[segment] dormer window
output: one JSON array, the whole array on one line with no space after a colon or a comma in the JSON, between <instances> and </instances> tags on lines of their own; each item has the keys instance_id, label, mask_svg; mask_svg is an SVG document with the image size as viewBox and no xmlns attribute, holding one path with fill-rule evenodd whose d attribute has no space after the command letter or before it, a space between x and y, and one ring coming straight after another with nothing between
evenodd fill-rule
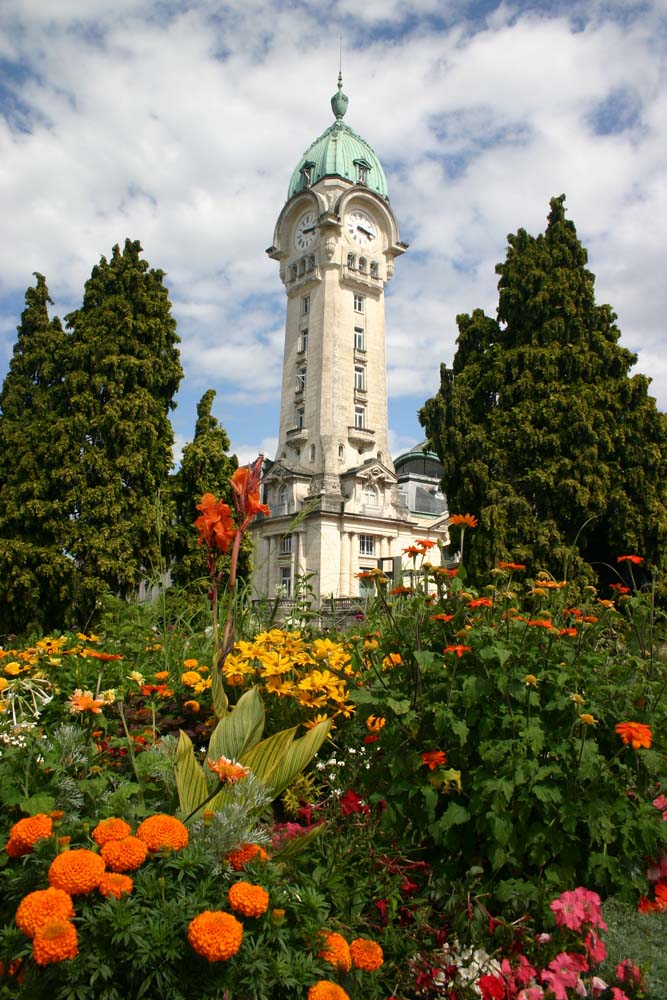
<instances>
[{"instance_id":1,"label":"dormer window","mask_svg":"<svg viewBox=\"0 0 667 1000\"><path fill-rule=\"evenodd\" d=\"M369 163L363 159L356 159L354 163L356 170L356 183L363 185L368 185L368 174L371 168Z\"/></svg>"},{"instance_id":2,"label":"dormer window","mask_svg":"<svg viewBox=\"0 0 667 1000\"><path fill-rule=\"evenodd\" d=\"M300 170L302 181L302 188L306 188L310 187L312 183L313 173L315 166L315 162L307 161Z\"/></svg>"}]
</instances>

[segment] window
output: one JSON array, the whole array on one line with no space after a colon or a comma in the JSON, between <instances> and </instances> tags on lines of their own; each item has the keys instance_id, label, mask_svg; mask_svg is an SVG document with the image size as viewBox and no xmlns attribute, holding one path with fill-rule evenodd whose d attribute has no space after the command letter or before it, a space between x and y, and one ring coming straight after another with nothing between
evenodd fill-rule
<instances>
[{"instance_id":1,"label":"window","mask_svg":"<svg viewBox=\"0 0 667 1000\"><path fill-rule=\"evenodd\" d=\"M359 263L358 268L360 273L365 273L366 271L367 266L367 262L365 258L361 257L359 259Z\"/></svg>"},{"instance_id":2,"label":"window","mask_svg":"<svg viewBox=\"0 0 667 1000\"><path fill-rule=\"evenodd\" d=\"M311 444L310 449L309 458L310 456L310 461L311 463L315 461L316 455L316 448L315 444Z\"/></svg>"},{"instance_id":3,"label":"window","mask_svg":"<svg viewBox=\"0 0 667 1000\"><path fill-rule=\"evenodd\" d=\"M292 550L292 534L284 535L280 540L279 551L281 555L287 555L291 554Z\"/></svg>"},{"instance_id":4,"label":"window","mask_svg":"<svg viewBox=\"0 0 667 1000\"><path fill-rule=\"evenodd\" d=\"M344 461L345 457L345 449L343 444L339 444L338 451L338 460L340 461Z\"/></svg>"},{"instance_id":5,"label":"window","mask_svg":"<svg viewBox=\"0 0 667 1000\"><path fill-rule=\"evenodd\" d=\"M354 296L354 311L360 313L364 313L364 297L360 295L355 293Z\"/></svg>"},{"instance_id":6,"label":"window","mask_svg":"<svg viewBox=\"0 0 667 1000\"><path fill-rule=\"evenodd\" d=\"M282 566L280 569L280 587L283 594L287 598L291 597L291 586L292 580L291 567L287 566Z\"/></svg>"},{"instance_id":7,"label":"window","mask_svg":"<svg viewBox=\"0 0 667 1000\"><path fill-rule=\"evenodd\" d=\"M280 509L284 512L288 511L287 510L289 499L289 491L287 486L284 485L280 487L278 494L278 504Z\"/></svg>"},{"instance_id":8,"label":"window","mask_svg":"<svg viewBox=\"0 0 667 1000\"><path fill-rule=\"evenodd\" d=\"M310 297L311 296L307 295L301 298L301 311L302 315L308 315L310 312Z\"/></svg>"},{"instance_id":9,"label":"window","mask_svg":"<svg viewBox=\"0 0 667 1000\"><path fill-rule=\"evenodd\" d=\"M303 429L305 425L305 407L297 407L296 410L295 417L296 425L297 429Z\"/></svg>"},{"instance_id":10,"label":"window","mask_svg":"<svg viewBox=\"0 0 667 1000\"><path fill-rule=\"evenodd\" d=\"M298 262L298 276L301 277L305 273L306 267L306 258L301 258Z\"/></svg>"},{"instance_id":11,"label":"window","mask_svg":"<svg viewBox=\"0 0 667 1000\"><path fill-rule=\"evenodd\" d=\"M360 327L354 327L354 349L358 351L365 351L365 342L364 329Z\"/></svg>"},{"instance_id":12,"label":"window","mask_svg":"<svg viewBox=\"0 0 667 1000\"><path fill-rule=\"evenodd\" d=\"M347 266L352 269L354 269L356 265L356 256L352 253L347 253Z\"/></svg>"},{"instance_id":13,"label":"window","mask_svg":"<svg viewBox=\"0 0 667 1000\"><path fill-rule=\"evenodd\" d=\"M315 256L311 254L307 258L306 268L309 272L315 270Z\"/></svg>"},{"instance_id":14,"label":"window","mask_svg":"<svg viewBox=\"0 0 667 1000\"><path fill-rule=\"evenodd\" d=\"M306 375L307 371L306 367L301 367L297 369L296 384L296 393L303 393L305 389L306 381Z\"/></svg>"},{"instance_id":15,"label":"window","mask_svg":"<svg viewBox=\"0 0 667 1000\"><path fill-rule=\"evenodd\" d=\"M303 166L300 171L302 179L302 187L305 188L309 187L312 183L313 171L315 164L311 162L306 162Z\"/></svg>"},{"instance_id":16,"label":"window","mask_svg":"<svg viewBox=\"0 0 667 1000\"><path fill-rule=\"evenodd\" d=\"M296 280L297 276L297 264L291 264L289 271L289 280L292 282Z\"/></svg>"},{"instance_id":17,"label":"window","mask_svg":"<svg viewBox=\"0 0 667 1000\"><path fill-rule=\"evenodd\" d=\"M376 487L369 482L364 489L364 504L369 507L378 507L378 492Z\"/></svg>"},{"instance_id":18,"label":"window","mask_svg":"<svg viewBox=\"0 0 667 1000\"><path fill-rule=\"evenodd\" d=\"M378 278L378 263L375 261L371 261L370 268L370 276L374 278Z\"/></svg>"},{"instance_id":19,"label":"window","mask_svg":"<svg viewBox=\"0 0 667 1000\"><path fill-rule=\"evenodd\" d=\"M360 365L354 367L354 386L357 391L365 391L366 387L365 368Z\"/></svg>"},{"instance_id":20,"label":"window","mask_svg":"<svg viewBox=\"0 0 667 1000\"><path fill-rule=\"evenodd\" d=\"M368 174L370 167L369 163L363 159L359 159L354 161L356 168L356 179L358 184L366 185L368 182Z\"/></svg>"},{"instance_id":21,"label":"window","mask_svg":"<svg viewBox=\"0 0 667 1000\"><path fill-rule=\"evenodd\" d=\"M373 535L359 534L359 554L366 556L374 556L375 552L375 539Z\"/></svg>"},{"instance_id":22,"label":"window","mask_svg":"<svg viewBox=\"0 0 667 1000\"><path fill-rule=\"evenodd\" d=\"M308 329L301 330L299 345L298 349L299 353L307 354L308 344Z\"/></svg>"},{"instance_id":23,"label":"window","mask_svg":"<svg viewBox=\"0 0 667 1000\"><path fill-rule=\"evenodd\" d=\"M366 414L365 407L361 406L355 406L355 411L354 415L355 419L355 423L354 424L355 428L361 429L365 428L366 424Z\"/></svg>"}]
</instances>

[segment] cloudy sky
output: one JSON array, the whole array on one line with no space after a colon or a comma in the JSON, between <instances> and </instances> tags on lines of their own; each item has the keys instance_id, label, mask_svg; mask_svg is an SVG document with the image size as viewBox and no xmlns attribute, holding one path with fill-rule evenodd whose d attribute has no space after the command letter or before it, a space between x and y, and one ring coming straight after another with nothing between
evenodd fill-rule
<instances>
[{"instance_id":1,"label":"cloudy sky","mask_svg":"<svg viewBox=\"0 0 667 1000\"><path fill-rule=\"evenodd\" d=\"M550 196L567 193L567 210L589 252L599 302L609 302L618 314L623 344L639 354L637 369L651 376L661 410L667 402L667 0L509 0L174 0L3 0L0 4L0 378L7 370L26 289L35 270L45 275L59 317L78 306L93 265L127 237L140 240L150 265L164 270L178 324L185 375L173 421L180 445L193 436L196 402L210 386L218 390L214 410L243 461L263 450L273 458L277 432L285 298L276 263L265 256L293 169L307 146L329 125L342 39L344 88L351 101L345 121L374 147L387 172L391 201L410 251L400 258L387 297L388 386L394 455L422 437L416 411L438 387L438 365L454 356L457 314L481 307L493 314L497 304L495 264L505 256L506 235L522 227L535 234L544 229Z\"/></svg>"}]
</instances>

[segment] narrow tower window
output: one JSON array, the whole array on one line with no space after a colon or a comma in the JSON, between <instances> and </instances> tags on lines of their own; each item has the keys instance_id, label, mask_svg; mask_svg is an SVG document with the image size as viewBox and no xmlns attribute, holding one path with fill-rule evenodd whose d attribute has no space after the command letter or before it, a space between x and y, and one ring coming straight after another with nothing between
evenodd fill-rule
<instances>
[{"instance_id":1,"label":"narrow tower window","mask_svg":"<svg viewBox=\"0 0 667 1000\"><path fill-rule=\"evenodd\" d=\"M299 353L306 354L308 346L308 329L303 329L301 332L299 346Z\"/></svg>"},{"instance_id":2,"label":"narrow tower window","mask_svg":"<svg viewBox=\"0 0 667 1000\"><path fill-rule=\"evenodd\" d=\"M360 313L364 313L364 297L360 295L355 293L354 296L354 311Z\"/></svg>"},{"instance_id":3,"label":"narrow tower window","mask_svg":"<svg viewBox=\"0 0 667 1000\"><path fill-rule=\"evenodd\" d=\"M311 296L307 295L302 297L301 302L301 311L302 315L308 315L310 312L310 297Z\"/></svg>"},{"instance_id":4,"label":"narrow tower window","mask_svg":"<svg viewBox=\"0 0 667 1000\"><path fill-rule=\"evenodd\" d=\"M364 329L360 327L354 327L354 349L357 351L365 351L365 344Z\"/></svg>"},{"instance_id":5,"label":"narrow tower window","mask_svg":"<svg viewBox=\"0 0 667 1000\"><path fill-rule=\"evenodd\" d=\"M365 407L361 406L356 406L354 415L355 421L355 428L362 429L366 427L366 412Z\"/></svg>"},{"instance_id":6,"label":"narrow tower window","mask_svg":"<svg viewBox=\"0 0 667 1000\"><path fill-rule=\"evenodd\" d=\"M365 368L358 364L354 369L354 386L357 391L366 391L366 383Z\"/></svg>"},{"instance_id":7,"label":"narrow tower window","mask_svg":"<svg viewBox=\"0 0 667 1000\"><path fill-rule=\"evenodd\" d=\"M371 261L370 268L370 276L374 278L378 278L378 265L377 261Z\"/></svg>"},{"instance_id":8,"label":"narrow tower window","mask_svg":"<svg viewBox=\"0 0 667 1000\"><path fill-rule=\"evenodd\" d=\"M305 390L307 369L304 367L302 367L297 370L296 385L296 393L303 393Z\"/></svg>"}]
</instances>

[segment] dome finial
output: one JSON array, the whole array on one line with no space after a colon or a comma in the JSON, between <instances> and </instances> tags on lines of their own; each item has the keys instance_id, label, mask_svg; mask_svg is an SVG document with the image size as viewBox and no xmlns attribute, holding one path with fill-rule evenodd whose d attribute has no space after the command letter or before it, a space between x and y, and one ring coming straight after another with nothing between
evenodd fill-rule
<instances>
[{"instance_id":1,"label":"dome finial","mask_svg":"<svg viewBox=\"0 0 667 1000\"><path fill-rule=\"evenodd\" d=\"M337 120L341 120L344 116L348 106L349 100L342 90L342 73L340 70L338 76L337 92L331 99L331 105L334 115Z\"/></svg>"}]
</instances>

